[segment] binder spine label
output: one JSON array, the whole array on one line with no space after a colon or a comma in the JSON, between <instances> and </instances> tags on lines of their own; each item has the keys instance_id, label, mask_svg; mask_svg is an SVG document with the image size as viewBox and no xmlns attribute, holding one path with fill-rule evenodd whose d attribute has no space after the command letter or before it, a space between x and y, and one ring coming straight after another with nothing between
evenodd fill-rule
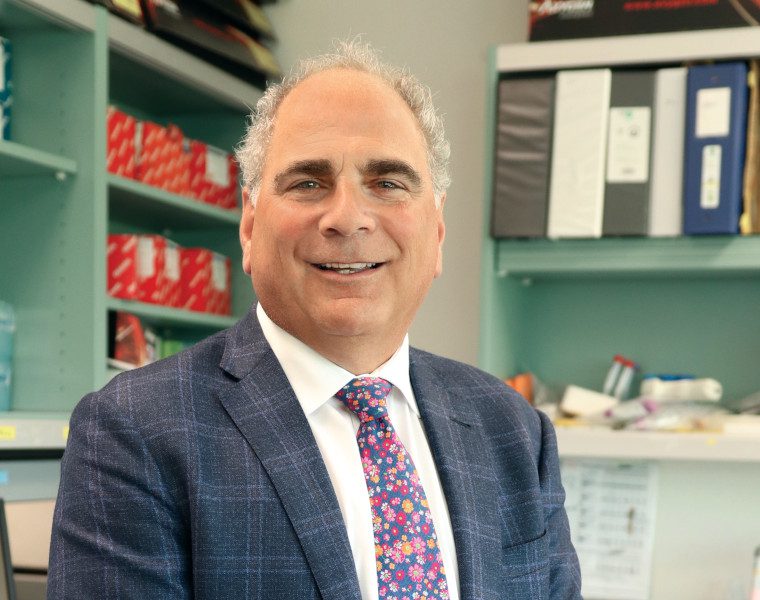
<instances>
[{"instance_id":1,"label":"binder spine label","mask_svg":"<svg viewBox=\"0 0 760 600\"><path fill-rule=\"evenodd\" d=\"M719 144L710 144L704 146L702 154L702 173L701 182L700 205L702 209L718 209L720 196L722 148Z\"/></svg>"},{"instance_id":2,"label":"binder spine label","mask_svg":"<svg viewBox=\"0 0 760 600\"><path fill-rule=\"evenodd\" d=\"M650 129L651 115L651 107L615 107L610 109L609 116L609 129L606 179L608 183L647 183L649 176Z\"/></svg>"},{"instance_id":3,"label":"binder spine label","mask_svg":"<svg viewBox=\"0 0 760 600\"><path fill-rule=\"evenodd\" d=\"M731 87L720 87L718 88L706 88L698 90L696 101L696 129L695 134L697 138L724 137L729 136L731 109Z\"/></svg>"}]
</instances>

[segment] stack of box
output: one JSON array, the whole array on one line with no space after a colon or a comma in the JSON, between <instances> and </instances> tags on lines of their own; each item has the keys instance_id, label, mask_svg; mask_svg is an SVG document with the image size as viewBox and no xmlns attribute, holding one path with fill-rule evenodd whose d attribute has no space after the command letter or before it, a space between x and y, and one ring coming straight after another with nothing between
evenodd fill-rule
<instances>
[{"instance_id":1,"label":"stack of box","mask_svg":"<svg viewBox=\"0 0 760 600\"><path fill-rule=\"evenodd\" d=\"M109 107L107 118L107 167L109 172L216 206L231 210L237 209L238 199L238 171L236 162L231 154L202 142L186 138L176 125L163 126L149 121L142 122L114 107Z\"/></svg>"},{"instance_id":2,"label":"stack of box","mask_svg":"<svg viewBox=\"0 0 760 600\"><path fill-rule=\"evenodd\" d=\"M0 139L9 140L10 138L11 109L12 99L11 56L11 45L9 40L0 37Z\"/></svg>"},{"instance_id":3,"label":"stack of box","mask_svg":"<svg viewBox=\"0 0 760 600\"><path fill-rule=\"evenodd\" d=\"M108 266L107 291L110 296L196 311L224 315L231 315L231 290L230 259L205 248L183 248L160 235L110 234L108 240L107 260Z\"/></svg>"}]
</instances>

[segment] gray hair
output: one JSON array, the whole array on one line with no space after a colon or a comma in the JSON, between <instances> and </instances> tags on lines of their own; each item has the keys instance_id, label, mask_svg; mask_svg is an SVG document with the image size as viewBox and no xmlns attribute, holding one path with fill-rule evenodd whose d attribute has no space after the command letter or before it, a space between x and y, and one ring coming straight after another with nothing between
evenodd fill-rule
<instances>
[{"instance_id":1,"label":"gray hair","mask_svg":"<svg viewBox=\"0 0 760 600\"><path fill-rule=\"evenodd\" d=\"M331 69L346 68L368 73L378 77L396 91L407 104L415 116L425 139L427 147L427 161L432 180L437 207L450 183L449 167L450 146L445 137L443 120L434 107L431 91L406 69L399 68L382 62L377 51L367 44L354 40L336 42L336 52L300 61L281 83L269 85L250 116L247 131L236 151L237 162L241 165L243 184L249 191L251 202L255 203L261 183L262 170L273 131L278 108L286 96L300 83L312 75Z\"/></svg>"}]
</instances>

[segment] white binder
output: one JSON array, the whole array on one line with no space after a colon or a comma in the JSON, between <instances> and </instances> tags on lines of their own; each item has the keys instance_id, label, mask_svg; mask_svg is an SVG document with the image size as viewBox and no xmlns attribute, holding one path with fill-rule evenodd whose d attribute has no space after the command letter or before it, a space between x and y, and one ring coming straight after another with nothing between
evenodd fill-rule
<instances>
[{"instance_id":1,"label":"white binder","mask_svg":"<svg viewBox=\"0 0 760 600\"><path fill-rule=\"evenodd\" d=\"M687 71L686 67L659 69L655 76L655 96L652 168L650 192L650 205L648 235L655 237L669 237L682 235L683 227L683 177Z\"/></svg>"},{"instance_id":2,"label":"white binder","mask_svg":"<svg viewBox=\"0 0 760 600\"><path fill-rule=\"evenodd\" d=\"M551 238L599 238L602 234L605 179L605 163L611 82L611 71L606 68L572 71L560 71L557 75L553 147L547 236Z\"/></svg>"}]
</instances>

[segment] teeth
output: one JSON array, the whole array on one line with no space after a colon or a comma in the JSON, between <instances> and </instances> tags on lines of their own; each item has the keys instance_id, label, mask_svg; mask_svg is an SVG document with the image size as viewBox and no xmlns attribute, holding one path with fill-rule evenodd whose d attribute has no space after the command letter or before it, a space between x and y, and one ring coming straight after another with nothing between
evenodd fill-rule
<instances>
[{"instance_id":1,"label":"teeth","mask_svg":"<svg viewBox=\"0 0 760 600\"><path fill-rule=\"evenodd\" d=\"M331 270L341 274L349 274L376 267L378 263L361 262L363 263L323 263L318 265L321 270Z\"/></svg>"}]
</instances>

